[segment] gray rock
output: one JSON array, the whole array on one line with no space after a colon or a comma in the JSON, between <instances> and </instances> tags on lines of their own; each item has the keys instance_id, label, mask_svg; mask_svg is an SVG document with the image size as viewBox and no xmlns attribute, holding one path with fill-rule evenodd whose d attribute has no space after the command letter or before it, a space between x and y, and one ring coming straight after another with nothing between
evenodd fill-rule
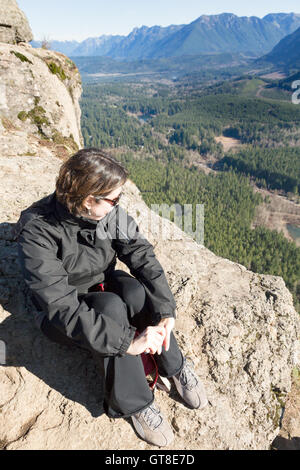
<instances>
[{"instance_id":1,"label":"gray rock","mask_svg":"<svg viewBox=\"0 0 300 470\"><path fill-rule=\"evenodd\" d=\"M22 10L19 7L16 0L0 0L0 42L15 44L21 42L29 42L33 39L33 35L30 26L26 17Z\"/></svg>"},{"instance_id":2,"label":"gray rock","mask_svg":"<svg viewBox=\"0 0 300 470\"><path fill-rule=\"evenodd\" d=\"M0 147L2 156L13 157L18 155L31 156L37 155L42 156L54 155L63 159L68 157L83 145L83 140L80 128L80 120L81 112L79 104L79 98L82 92L81 78L77 68L71 60L62 54L44 49L34 49L30 44L22 43L14 46L0 42Z\"/></svg>"}]
</instances>

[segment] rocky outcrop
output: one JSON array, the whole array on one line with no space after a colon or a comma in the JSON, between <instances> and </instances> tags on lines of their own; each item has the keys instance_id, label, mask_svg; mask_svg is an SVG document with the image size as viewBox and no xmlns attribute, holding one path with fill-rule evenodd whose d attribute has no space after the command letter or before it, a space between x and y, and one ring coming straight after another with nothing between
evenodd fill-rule
<instances>
[{"instance_id":1,"label":"rocky outcrop","mask_svg":"<svg viewBox=\"0 0 300 470\"><path fill-rule=\"evenodd\" d=\"M27 19L25 15L19 7L16 0L0 0L0 42L12 44L16 44L22 42L30 42L33 38L32 32Z\"/></svg>"},{"instance_id":2,"label":"rocky outcrop","mask_svg":"<svg viewBox=\"0 0 300 470\"><path fill-rule=\"evenodd\" d=\"M280 430L286 398L291 389L291 373L298 361L299 317L294 308L291 295L280 277L252 273L241 265L215 255L203 246L197 244L169 221L158 216L145 205L136 186L128 180L123 205L137 221L141 230L153 244L157 256L164 268L177 304L176 336L184 353L193 358L198 372L205 384L209 398L209 406L201 411L187 409L173 387L169 396L164 392L156 391L156 399L175 430L175 441L170 448L177 449L268 449ZM137 438L128 421L108 419L103 413L101 398L102 385L95 365L89 353L51 343L37 330L32 321L32 306L28 303L17 261L17 247L11 236L11 229L21 210L40 197L53 191L60 161L52 157L17 157L13 159L1 157L0 162L1 180L5 182L1 190L0 220L6 222L0 226L0 295L2 306L0 310L0 338L6 345L6 365L0 368L1 389L0 394L0 441L4 449L154 449ZM117 266L129 272L128 268L119 261Z\"/></svg>"},{"instance_id":3,"label":"rocky outcrop","mask_svg":"<svg viewBox=\"0 0 300 470\"><path fill-rule=\"evenodd\" d=\"M60 53L43 49L35 49L28 44L12 45L0 43L0 141L1 155L10 157L21 156L54 156L64 159L83 146L83 141L80 128L80 121L81 113L79 103L79 99L82 93L81 78L77 68L71 60Z\"/></svg>"}]
</instances>

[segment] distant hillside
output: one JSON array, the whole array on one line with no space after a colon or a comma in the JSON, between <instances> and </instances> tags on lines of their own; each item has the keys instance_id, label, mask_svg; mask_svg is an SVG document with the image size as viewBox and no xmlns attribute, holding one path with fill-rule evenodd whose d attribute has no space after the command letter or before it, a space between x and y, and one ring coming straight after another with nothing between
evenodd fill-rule
<instances>
[{"instance_id":1,"label":"distant hillside","mask_svg":"<svg viewBox=\"0 0 300 470\"><path fill-rule=\"evenodd\" d=\"M80 43L75 41L67 42L52 41L51 45L52 49L58 50L63 53L69 52L67 54L78 57L99 56L105 56L124 59L124 58L137 59L151 56L151 52L155 44L166 37L170 36L175 32L181 29L184 25L172 26L165 27L155 26L150 28L145 26L138 28L134 28L132 32L127 36L121 36L105 35L95 38L89 38ZM33 47L40 47L41 42L32 42Z\"/></svg>"},{"instance_id":2,"label":"distant hillside","mask_svg":"<svg viewBox=\"0 0 300 470\"><path fill-rule=\"evenodd\" d=\"M294 31L299 27L299 14L292 13L286 14L288 13L272 13L267 15L262 19L266 22L268 22L285 32L285 35L289 34Z\"/></svg>"},{"instance_id":3,"label":"distant hillside","mask_svg":"<svg viewBox=\"0 0 300 470\"><path fill-rule=\"evenodd\" d=\"M240 74L249 68L248 62L242 54L219 53L213 54L206 54L181 57L179 61L176 57L125 61L119 61L106 56L98 57L77 57L71 56L72 60L74 61L80 72L83 82L93 80L94 74L96 80L103 74L111 77L112 80L113 75L125 76L128 74L163 74L164 78L168 78L174 80L184 76L189 76L194 73L199 73L207 79L209 73L210 79L216 79L216 73L210 71L218 69L218 78L220 79L223 68L225 74L224 78L236 74ZM193 79L194 83L196 79L194 75Z\"/></svg>"},{"instance_id":4,"label":"distant hillside","mask_svg":"<svg viewBox=\"0 0 300 470\"><path fill-rule=\"evenodd\" d=\"M63 41L51 40L53 41L48 41L46 42L50 42L52 50L60 52L68 56L72 55L73 51L79 46L80 46L80 42L74 40L72 41ZM42 41L36 41L34 40L29 43L35 48L40 48L42 45Z\"/></svg>"},{"instance_id":5,"label":"distant hillside","mask_svg":"<svg viewBox=\"0 0 300 470\"><path fill-rule=\"evenodd\" d=\"M296 31L282 39L273 49L270 53L260 58L259 62L268 62L280 67L287 69L300 69L300 27Z\"/></svg>"},{"instance_id":6,"label":"distant hillside","mask_svg":"<svg viewBox=\"0 0 300 470\"><path fill-rule=\"evenodd\" d=\"M70 55L83 56L91 56L89 55L98 56L105 56L109 54L109 52L124 40L124 36L115 36L111 35L107 36L106 35L96 38L89 38L85 40L81 43L74 49Z\"/></svg>"},{"instance_id":7,"label":"distant hillside","mask_svg":"<svg viewBox=\"0 0 300 470\"><path fill-rule=\"evenodd\" d=\"M160 43L155 53L156 57L203 53L216 52L242 52L256 56L263 52L269 50L284 36L289 33L290 28L293 30L300 26L300 15L296 16L294 22L291 22L290 27L286 21L280 26L284 18L280 16L277 20L276 24L268 19L267 20L254 17L239 17L233 14L228 13L224 13L220 15L202 16L173 35Z\"/></svg>"},{"instance_id":8,"label":"distant hillside","mask_svg":"<svg viewBox=\"0 0 300 470\"><path fill-rule=\"evenodd\" d=\"M173 25L166 27L159 26L135 28L128 36L101 36L97 38L89 38L81 43L74 41L65 42L53 41L52 48L70 56L105 56L120 60L134 60L216 53L242 53L256 57L268 53L281 39L290 34L300 27L300 14L290 13L272 13L261 19L257 17L239 17L231 13L223 13L219 15L203 15L188 25ZM40 42L32 42L33 47L40 47Z\"/></svg>"},{"instance_id":9,"label":"distant hillside","mask_svg":"<svg viewBox=\"0 0 300 470\"><path fill-rule=\"evenodd\" d=\"M136 28L126 37L108 52L107 55L116 59L123 59L138 60L146 58L152 58L157 56L156 52L161 42L171 37L182 29L184 25L178 25L176 26L172 25L167 27L154 26L150 28L145 26L140 28ZM175 54L162 54L162 57L169 57Z\"/></svg>"}]
</instances>

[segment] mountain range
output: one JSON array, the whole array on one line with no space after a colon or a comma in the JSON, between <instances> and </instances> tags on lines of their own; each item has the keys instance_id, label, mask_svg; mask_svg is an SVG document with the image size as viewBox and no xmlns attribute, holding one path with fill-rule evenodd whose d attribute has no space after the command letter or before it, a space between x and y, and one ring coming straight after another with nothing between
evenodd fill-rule
<instances>
[{"instance_id":1,"label":"mountain range","mask_svg":"<svg viewBox=\"0 0 300 470\"><path fill-rule=\"evenodd\" d=\"M289 69L300 70L300 27L295 32L283 38L273 49L270 53L260 58L256 63L263 62L268 62L273 64L282 68Z\"/></svg>"},{"instance_id":2,"label":"mountain range","mask_svg":"<svg viewBox=\"0 0 300 470\"><path fill-rule=\"evenodd\" d=\"M240 17L231 13L224 13L217 15L204 15L187 25L171 25L166 27L156 26L150 27L144 26L134 29L128 36L112 35L103 35L96 38L89 38L81 42L73 41L51 41L51 48L72 57L84 56L104 56L119 60L133 60L150 59L191 55L219 53L241 53L251 57L258 57L268 53L286 36L295 32L300 26L300 14L292 13L271 13L262 18L254 16L248 17ZM41 42L31 41L32 47L41 47Z\"/></svg>"}]
</instances>

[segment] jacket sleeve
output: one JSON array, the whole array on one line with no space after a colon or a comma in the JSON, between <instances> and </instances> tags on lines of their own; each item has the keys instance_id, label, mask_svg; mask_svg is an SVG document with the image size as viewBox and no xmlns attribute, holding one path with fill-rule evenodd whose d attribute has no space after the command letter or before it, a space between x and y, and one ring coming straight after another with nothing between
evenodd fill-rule
<instances>
[{"instance_id":1,"label":"jacket sleeve","mask_svg":"<svg viewBox=\"0 0 300 470\"><path fill-rule=\"evenodd\" d=\"M152 244L144 237L135 221L122 207L118 206L118 210L116 216L116 230L113 245L119 259L127 265L131 274L143 284L152 311L151 314L156 322L163 318L171 317L176 318L175 310L176 304L174 297L168 283L163 269L154 252Z\"/></svg>"},{"instance_id":2,"label":"jacket sleeve","mask_svg":"<svg viewBox=\"0 0 300 470\"><path fill-rule=\"evenodd\" d=\"M76 288L68 284L68 275L61 262L57 257L57 244L51 235L46 233L44 228L33 227L31 223L30 231L26 226L21 233L18 240L19 252L19 258L25 282L34 298L46 314L52 325L80 346L105 356L124 355L134 337L136 328L119 324L112 319L88 307L84 300L79 302Z\"/></svg>"}]
</instances>

